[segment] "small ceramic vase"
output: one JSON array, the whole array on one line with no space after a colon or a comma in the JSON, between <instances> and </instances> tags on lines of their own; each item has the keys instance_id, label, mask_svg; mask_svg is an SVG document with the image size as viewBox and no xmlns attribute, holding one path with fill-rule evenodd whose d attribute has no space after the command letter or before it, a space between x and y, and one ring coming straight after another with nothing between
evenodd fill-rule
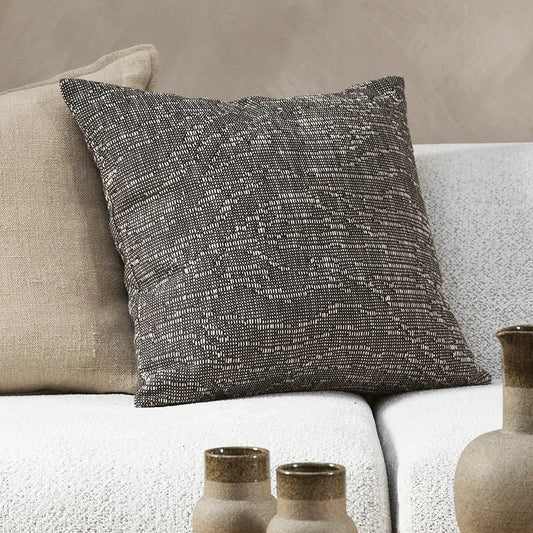
<instances>
[{"instance_id":1,"label":"small ceramic vase","mask_svg":"<svg viewBox=\"0 0 533 533\"><path fill-rule=\"evenodd\" d=\"M472 441L463 452L458 463L455 476L455 505L457 520L461 533L533 533L533 326L515 326L501 330L496 334L503 347L503 429L484 434Z\"/></svg>"},{"instance_id":2,"label":"small ceramic vase","mask_svg":"<svg viewBox=\"0 0 533 533\"><path fill-rule=\"evenodd\" d=\"M265 449L248 447L225 447L206 450L205 455L205 477L204 494L195 507L193 515L193 533L265 533L268 525L275 513L275 500L271 493L269 452Z\"/></svg>"},{"instance_id":3,"label":"small ceramic vase","mask_svg":"<svg viewBox=\"0 0 533 533\"><path fill-rule=\"evenodd\" d=\"M357 533L357 528L346 512L346 472L343 466L333 464L311 463L302 463L284 465L277 468L277 513L267 529L267 533Z\"/></svg>"}]
</instances>

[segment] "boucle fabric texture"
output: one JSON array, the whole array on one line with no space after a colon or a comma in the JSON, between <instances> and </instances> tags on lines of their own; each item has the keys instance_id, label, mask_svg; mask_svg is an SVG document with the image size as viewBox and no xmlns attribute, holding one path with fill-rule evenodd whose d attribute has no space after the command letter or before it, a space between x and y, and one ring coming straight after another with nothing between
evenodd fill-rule
<instances>
[{"instance_id":1,"label":"boucle fabric texture","mask_svg":"<svg viewBox=\"0 0 533 533\"><path fill-rule=\"evenodd\" d=\"M393 530L399 533L460 533L455 516L453 487L456 465L463 450L475 438L487 432L502 428L502 387L500 382L484 387L466 387L451 389L415 392L392 396L377 403L374 409L378 429L387 467L393 520Z\"/></svg>"},{"instance_id":2,"label":"boucle fabric texture","mask_svg":"<svg viewBox=\"0 0 533 533\"><path fill-rule=\"evenodd\" d=\"M127 295L123 285L123 267L109 232L108 216L99 176L78 128L62 99L58 82L63 76L80 77L123 84L142 89L151 87L157 64L157 53L154 47L142 45L105 56L94 63L43 82L12 90L0 95L0 277L1 297L0 320L0 393L17 393L44 390L87 392L136 392L137 373L133 339L133 329L127 307Z\"/></svg>"},{"instance_id":3,"label":"boucle fabric texture","mask_svg":"<svg viewBox=\"0 0 533 533\"><path fill-rule=\"evenodd\" d=\"M339 93L279 99L252 97L230 102L149 93L107 84L71 79L61 81L63 95L79 124L101 172L116 245L123 258L133 320L140 378L136 406L156 406L285 391L336 390L383 393L488 382L488 375L475 364L458 327L441 294L439 270L419 189L408 128L402 78L389 77L355 86Z\"/></svg>"},{"instance_id":4,"label":"boucle fabric texture","mask_svg":"<svg viewBox=\"0 0 533 533\"><path fill-rule=\"evenodd\" d=\"M494 335L499 328L514 324L525 324L533 322L533 233L530 229L533 213L533 143L421 145L414 147L423 197L426 205L441 269L445 294L476 360L494 377L501 377L501 347Z\"/></svg>"},{"instance_id":5,"label":"boucle fabric texture","mask_svg":"<svg viewBox=\"0 0 533 533\"><path fill-rule=\"evenodd\" d=\"M361 396L340 393L314 392L277 395L176 406L153 410L132 409L130 397L125 395L73 395L17 396L0 398L2 416L0 506L0 531L12 533L42 532L111 533L191 533L194 506L203 493L203 450L214 447L248 444L267 448L271 451L272 487L275 495L275 466L286 462L315 461L341 463L347 468L347 511L355 520L360 533L391 533L387 478L384 461L371 409Z\"/></svg>"}]
</instances>

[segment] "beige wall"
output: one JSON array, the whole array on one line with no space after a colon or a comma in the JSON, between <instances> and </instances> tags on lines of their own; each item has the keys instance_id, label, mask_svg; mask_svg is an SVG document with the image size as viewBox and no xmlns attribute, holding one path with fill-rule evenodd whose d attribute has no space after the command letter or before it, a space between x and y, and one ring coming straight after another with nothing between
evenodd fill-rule
<instances>
[{"instance_id":1,"label":"beige wall","mask_svg":"<svg viewBox=\"0 0 533 533\"><path fill-rule=\"evenodd\" d=\"M415 142L533 141L533 0L0 0L0 90L34 81L89 62L109 51L142 42L152 42L159 48L161 56L160 89L190 96L207 96L227 99L251 94L283 95L338 90L353 83L388 74L398 74L406 77L410 124Z\"/></svg>"}]
</instances>

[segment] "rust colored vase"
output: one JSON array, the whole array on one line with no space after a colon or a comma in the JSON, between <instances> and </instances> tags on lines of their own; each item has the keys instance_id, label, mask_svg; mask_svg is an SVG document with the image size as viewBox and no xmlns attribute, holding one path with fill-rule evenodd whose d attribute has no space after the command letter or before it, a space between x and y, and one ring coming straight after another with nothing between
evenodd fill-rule
<instances>
[{"instance_id":1,"label":"rust colored vase","mask_svg":"<svg viewBox=\"0 0 533 533\"><path fill-rule=\"evenodd\" d=\"M243 447L225 447L212 449L205 451L205 475L204 494L195 507L193 515L193 533L265 533L268 525L275 513L275 500L271 493L269 451L261 448Z\"/></svg>"},{"instance_id":2,"label":"rust colored vase","mask_svg":"<svg viewBox=\"0 0 533 533\"><path fill-rule=\"evenodd\" d=\"M333 464L313 463L301 463L280 466L277 470L277 513L267 529L267 533L357 533L357 528L346 512L346 497L345 493L346 477L346 472L343 466Z\"/></svg>"},{"instance_id":3,"label":"rust colored vase","mask_svg":"<svg viewBox=\"0 0 533 533\"><path fill-rule=\"evenodd\" d=\"M533 533L533 326L515 326L500 330L496 335L502 344L503 354L503 429L484 434L472 441L463 452L457 466L455 477L455 505L457 520L461 533Z\"/></svg>"}]
</instances>

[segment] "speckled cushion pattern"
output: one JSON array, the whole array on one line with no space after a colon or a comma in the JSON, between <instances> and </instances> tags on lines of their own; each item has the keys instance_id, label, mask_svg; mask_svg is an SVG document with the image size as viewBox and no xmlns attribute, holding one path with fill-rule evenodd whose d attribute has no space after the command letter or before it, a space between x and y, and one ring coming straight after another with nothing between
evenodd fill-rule
<instances>
[{"instance_id":1,"label":"speckled cushion pattern","mask_svg":"<svg viewBox=\"0 0 533 533\"><path fill-rule=\"evenodd\" d=\"M133 320L141 386L136 397L137 406L155 406L286 391L333 390L384 393L488 382L488 375L475 364L458 327L440 292L441 278L418 184L407 122L402 78L390 77L352 87L341 93L278 99L251 97L229 102L150 93L107 84L71 79L61 81L62 93L82 130L101 172L116 245L123 258Z\"/></svg>"},{"instance_id":2,"label":"speckled cushion pattern","mask_svg":"<svg viewBox=\"0 0 533 533\"><path fill-rule=\"evenodd\" d=\"M525 143L427 145L414 146L423 199L426 205L442 272L444 292L476 361L495 378L502 377L501 346L493 335L497 330L510 324L525 324L533 322L533 231L529 228L533 217L533 142Z\"/></svg>"},{"instance_id":3,"label":"speckled cushion pattern","mask_svg":"<svg viewBox=\"0 0 533 533\"><path fill-rule=\"evenodd\" d=\"M307 392L173 406L163 409L132 409L130 396L122 395L74 395L14 396L0 398L2 416L0 498L0 532L5 533L192 533L192 511L203 492L204 450L212 447L248 444L267 447L271 453L272 492L276 494L276 466L283 463L305 461L335 462L345 465L347 472L347 512L355 519L359 533L391 533L387 478L383 455L370 406L359 396L335 392Z\"/></svg>"}]
</instances>

